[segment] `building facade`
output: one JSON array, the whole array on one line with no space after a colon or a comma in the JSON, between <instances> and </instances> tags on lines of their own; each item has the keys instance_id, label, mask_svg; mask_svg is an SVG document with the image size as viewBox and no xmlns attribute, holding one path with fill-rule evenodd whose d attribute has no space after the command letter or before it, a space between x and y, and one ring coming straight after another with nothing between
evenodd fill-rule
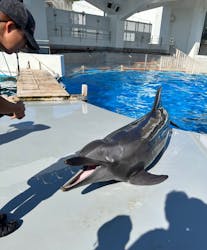
<instances>
[{"instance_id":1,"label":"building facade","mask_svg":"<svg viewBox=\"0 0 207 250\"><path fill-rule=\"evenodd\" d=\"M201 52L202 38L207 6L207 0L202 0L195 1L191 0L185 0L181 2L177 0L166 0L146 1L142 0L136 1L135 0L125 1L120 0L114 1L105 1L93 0L87 1L104 11L105 15L101 16L89 15L85 13L81 13L69 11L69 1L50 1L38 0L34 1L28 0L23 0L34 15L37 23L37 27L35 35L39 43L43 48L48 46L52 50L57 51L61 49L66 51L70 49L108 49L123 50L127 49L143 51L149 50L163 53L164 52L168 53L172 47L174 47L193 57ZM158 18L156 24L143 23L139 22L127 21L127 18L134 13L156 7L163 6L161 18ZM152 26L158 27L152 35Z\"/></svg>"}]
</instances>

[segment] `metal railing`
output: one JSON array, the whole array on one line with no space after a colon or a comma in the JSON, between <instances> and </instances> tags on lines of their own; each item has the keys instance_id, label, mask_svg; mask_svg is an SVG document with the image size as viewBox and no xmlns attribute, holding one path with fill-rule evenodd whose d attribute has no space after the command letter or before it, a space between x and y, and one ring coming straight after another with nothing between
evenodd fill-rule
<instances>
[{"instance_id":1,"label":"metal railing","mask_svg":"<svg viewBox=\"0 0 207 250\"><path fill-rule=\"evenodd\" d=\"M9 66L9 64L5 55L5 54L6 53L1 51L1 58L2 62L1 60L0 74L15 77L13 76L17 76L18 72L17 71L16 66L13 65ZM17 64L18 66L18 63Z\"/></svg>"},{"instance_id":2,"label":"metal railing","mask_svg":"<svg viewBox=\"0 0 207 250\"><path fill-rule=\"evenodd\" d=\"M54 78L59 79L60 76L55 71L49 67L39 59L33 55L32 56L39 64L39 68L40 70L44 69L48 71Z\"/></svg>"},{"instance_id":3,"label":"metal railing","mask_svg":"<svg viewBox=\"0 0 207 250\"><path fill-rule=\"evenodd\" d=\"M75 46L82 46L86 44L96 46L113 47L114 41L112 38L113 35L110 23L110 18L105 16L99 16L82 13L47 8L48 30L48 35L53 44L57 44ZM136 49L143 48L150 49L154 48L148 44L159 44L159 46L163 46L165 48L169 47L170 42L168 43L162 38L156 38L151 36L152 27L152 23L137 22L127 20L123 22L123 37L120 39L123 39L123 48L132 48Z\"/></svg>"},{"instance_id":4,"label":"metal railing","mask_svg":"<svg viewBox=\"0 0 207 250\"><path fill-rule=\"evenodd\" d=\"M181 51L177 49L176 49L174 54L171 56L161 56L159 66L160 64L159 69L162 70L168 70L181 71L189 73L202 73L207 72L206 67L207 66L203 64L190 57Z\"/></svg>"}]
</instances>

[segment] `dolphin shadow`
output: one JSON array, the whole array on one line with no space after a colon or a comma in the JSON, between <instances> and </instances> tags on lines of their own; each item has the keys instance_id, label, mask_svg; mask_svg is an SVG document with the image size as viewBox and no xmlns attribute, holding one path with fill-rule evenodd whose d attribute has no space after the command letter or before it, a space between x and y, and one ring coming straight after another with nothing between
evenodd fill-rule
<instances>
[{"instance_id":1,"label":"dolphin shadow","mask_svg":"<svg viewBox=\"0 0 207 250\"><path fill-rule=\"evenodd\" d=\"M12 141L20 138L27 135L28 134L34 132L45 130L50 128L50 127L45 125L39 124L34 124L34 122L33 121L29 121L27 122L23 122L16 124L12 124L8 127L14 128L15 130L10 131L4 134L0 134L0 145L2 145L8 143Z\"/></svg>"},{"instance_id":2,"label":"dolphin shadow","mask_svg":"<svg viewBox=\"0 0 207 250\"><path fill-rule=\"evenodd\" d=\"M64 160L67 158L62 158L56 162L49 167L43 170L32 177L27 182L30 187L15 197L2 207L1 212L7 213L11 219L21 220L23 217L36 207L43 201L49 198L56 193L59 189L68 179L72 177L72 173L69 167L64 164Z\"/></svg>"},{"instance_id":3,"label":"dolphin shadow","mask_svg":"<svg viewBox=\"0 0 207 250\"><path fill-rule=\"evenodd\" d=\"M130 217L126 215L120 215L105 223L105 224L100 227L97 234L98 240L96 243L97 246L96 246L95 250L112 250L110 249L117 250L124 250L127 243L129 239L131 230L132 230L132 223Z\"/></svg>"},{"instance_id":4,"label":"dolphin shadow","mask_svg":"<svg viewBox=\"0 0 207 250\"><path fill-rule=\"evenodd\" d=\"M114 184L119 182L120 181L112 180L110 181L100 182L94 183L86 187L81 193L82 194L86 194L95 190L101 188L105 186Z\"/></svg>"},{"instance_id":5,"label":"dolphin shadow","mask_svg":"<svg viewBox=\"0 0 207 250\"><path fill-rule=\"evenodd\" d=\"M202 250L207 249L207 240L206 236L207 222L207 204L196 198L189 198L186 194L182 192L177 192L175 191L168 194L165 206L166 218L170 224L167 229L162 228L153 230L145 234L138 239L128 250L145 250L154 249L177 250L185 249L190 250Z\"/></svg>"}]
</instances>

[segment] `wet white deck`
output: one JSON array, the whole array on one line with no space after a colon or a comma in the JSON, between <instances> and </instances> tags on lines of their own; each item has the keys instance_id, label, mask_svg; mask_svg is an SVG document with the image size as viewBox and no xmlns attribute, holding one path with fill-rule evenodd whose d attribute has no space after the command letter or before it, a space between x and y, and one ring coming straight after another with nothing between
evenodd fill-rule
<instances>
[{"instance_id":1,"label":"wet white deck","mask_svg":"<svg viewBox=\"0 0 207 250\"><path fill-rule=\"evenodd\" d=\"M121 250L125 249L134 250L162 249L166 250L185 249L191 250L200 249L207 249L206 231L207 219L207 152L205 148L206 138L197 134L174 130L169 146L159 162L150 172L156 173L169 174L168 180L156 186L135 186L124 183L118 183L102 187L83 187L67 192L62 192L59 188L71 175L70 169L63 162L64 157L73 153L93 139L102 138L110 132L128 123L131 119L109 112L81 102L72 104L66 102L61 104L43 103L27 103L27 116L22 120L11 120L5 117L0 120L0 205L6 211L14 212L15 217L23 219L23 224L17 231L10 235L0 239L0 249L5 250L35 250L39 249L50 250Z\"/></svg>"}]
</instances>

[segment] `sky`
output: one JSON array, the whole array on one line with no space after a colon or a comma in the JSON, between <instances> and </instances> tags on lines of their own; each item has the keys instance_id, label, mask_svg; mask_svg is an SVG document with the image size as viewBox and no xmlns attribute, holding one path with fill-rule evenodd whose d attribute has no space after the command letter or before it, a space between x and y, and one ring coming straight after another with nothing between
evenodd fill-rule
<instances>
[{"instance_id":1,"label":"sky","mask_svg":"<svg viewBox=\"0 0 207 250\"><path fill-rule=\"evenodd\" d=\"M84 12L89 14L98 15L102 15L102 17L104 13L101 10L90 4L87 1L81 0L73 3L73 10L77 12ZM157 9L153 9L151 10L146 11L139 13L137 13L127 19L129 20L136 21L153 23L155 20L158 12ZM161 9L160 7L159 9Z\"/></svg>"}]
</instances>

